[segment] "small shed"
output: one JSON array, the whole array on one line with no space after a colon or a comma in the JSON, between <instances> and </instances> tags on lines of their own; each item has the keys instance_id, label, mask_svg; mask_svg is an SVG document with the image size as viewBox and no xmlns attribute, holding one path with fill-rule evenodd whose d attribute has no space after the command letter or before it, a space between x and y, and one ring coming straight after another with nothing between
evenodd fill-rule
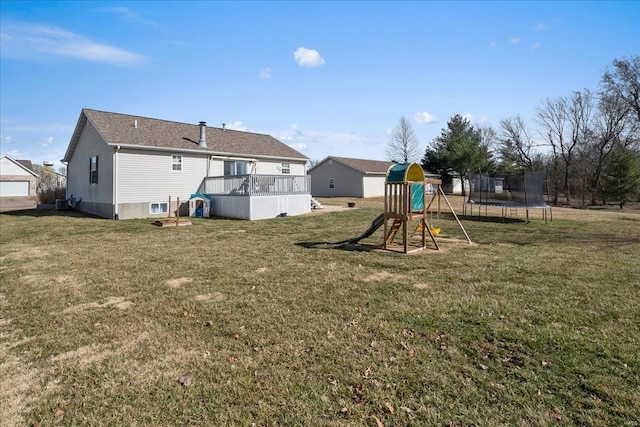
<instances>
[{"instance_id":1,"label":"small shed","mask_svg":"<svg viewBox=\"0 0 640 427\"><path fill-rule=\"evenodd\" d=\"M189 201L189 216L198 218L209 217L211 208L212 202L208 195L199 193L191 194Z\"/></svg>"}]
</instances>

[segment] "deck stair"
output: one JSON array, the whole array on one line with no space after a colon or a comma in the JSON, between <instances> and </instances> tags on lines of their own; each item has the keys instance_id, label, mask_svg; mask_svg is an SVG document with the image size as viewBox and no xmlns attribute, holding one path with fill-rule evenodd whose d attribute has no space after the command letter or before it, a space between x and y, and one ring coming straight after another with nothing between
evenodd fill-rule
<instances>
[{"instance_id":1,"label":"deck stair","mask_svg":"<svg viewBox=\"0 0 640 427\"><path fill-rule=\"evenodd\" d=\"M310 200L311 205L311 209L323 209L324 207L318 200L313 197L311 197Z\"/></svg>"}]
</instances>

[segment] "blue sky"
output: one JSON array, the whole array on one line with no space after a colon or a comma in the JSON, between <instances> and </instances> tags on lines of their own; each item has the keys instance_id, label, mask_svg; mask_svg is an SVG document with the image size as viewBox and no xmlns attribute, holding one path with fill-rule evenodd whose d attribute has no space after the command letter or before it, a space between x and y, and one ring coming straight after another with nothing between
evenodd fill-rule
<instances>
[{"instance_id":1,"label":"blue sky","mask_svg":"<svg viewBox=\"0 0 640 427\"><path fill-rule=\"evenodd\" d=\"M523 1L299 2L183 2L5 1L0 2L0 152L18 159L58 162L64 155L82 107L191 123L206 121L209 125L270 134L316 161L330 155L385 160L389 134L403 115L410 120L423 152L454 114L467 115L476 124L497 126L501 119L519 114L533 127L535 108L545 100L586 88L596 91L602 74L613 60L640 54L640 1L552 1L530 2Z\"/></svg>"}]
</instances>

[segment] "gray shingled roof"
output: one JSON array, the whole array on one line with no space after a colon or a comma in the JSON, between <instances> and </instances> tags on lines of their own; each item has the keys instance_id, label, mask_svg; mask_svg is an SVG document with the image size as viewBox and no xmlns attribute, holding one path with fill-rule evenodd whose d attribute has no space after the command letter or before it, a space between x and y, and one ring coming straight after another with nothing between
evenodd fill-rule
<instances>
[{"instance_id":1,"label":"gray shingled roof","mask_svg":"<svg viewBox=\"0 0 640 427\"><path fill-rule=\"evenodd\" d=\"M23 166L31 171L33 171L33 165L31 160L17 160L15 161L19 163Z\"/></svg>"},{"instance_id":2,"label":"gray shingled roof","mask_svg":"<svg viewBox=\"0 0 640 427\"><path fill-rule=\"evenodd\" d=\"M330 159L336 161L361 172L367 174L386 174L388 170L394 163L389 161L383 161L363 159L348 158L342 157L329 156L329 157L321 162L322 163Z\"/></svg>"},{"instance_id":3,"label":"gray shingled roof","mask_svg":"<svg viewBox=\"0 0 640 427\"><path fill-rule=\"evenodd\" d=\"M200 134L199 125L169 121L125 114L83 109L64 161L68 161L72 155L85 123L88 118L109 145L137 146L151 148L200 151L210 154L228 155L250 157L270 157L297 160L307 160L307 157L269 135L229 130L206 126L206 136L207 148L199 147L198 142ZM136 128L133 123L138 123Z\"/></svg>"}]
</instances>

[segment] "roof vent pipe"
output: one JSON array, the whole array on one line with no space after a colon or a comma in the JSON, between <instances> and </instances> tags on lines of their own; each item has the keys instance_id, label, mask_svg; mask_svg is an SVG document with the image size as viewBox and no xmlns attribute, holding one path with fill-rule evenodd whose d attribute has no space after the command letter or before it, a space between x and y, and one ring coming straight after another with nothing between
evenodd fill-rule
<instances>
[{"instance_id":1,"label":"roof vent pipe","mask_svg":"<svg viewBox=\"0 0 640 427\"><path fill-rule=\"evenodd\" d=\"M206 140L206 123L205 121L201 121L199 122L200 130L200 136L199 141L198 143L199 147L205 148L207 147Z\"/></svg>"},{"instance_id":2,"label":"roof vent pipe","mask_svg":"<svg viewBox=\"0 0 640 427\"><path fill-rule=\"evenodd\" d=\"M226 129L226 123L222 123L222 130L225 131Z\"/></svg>"}]
</instances>

